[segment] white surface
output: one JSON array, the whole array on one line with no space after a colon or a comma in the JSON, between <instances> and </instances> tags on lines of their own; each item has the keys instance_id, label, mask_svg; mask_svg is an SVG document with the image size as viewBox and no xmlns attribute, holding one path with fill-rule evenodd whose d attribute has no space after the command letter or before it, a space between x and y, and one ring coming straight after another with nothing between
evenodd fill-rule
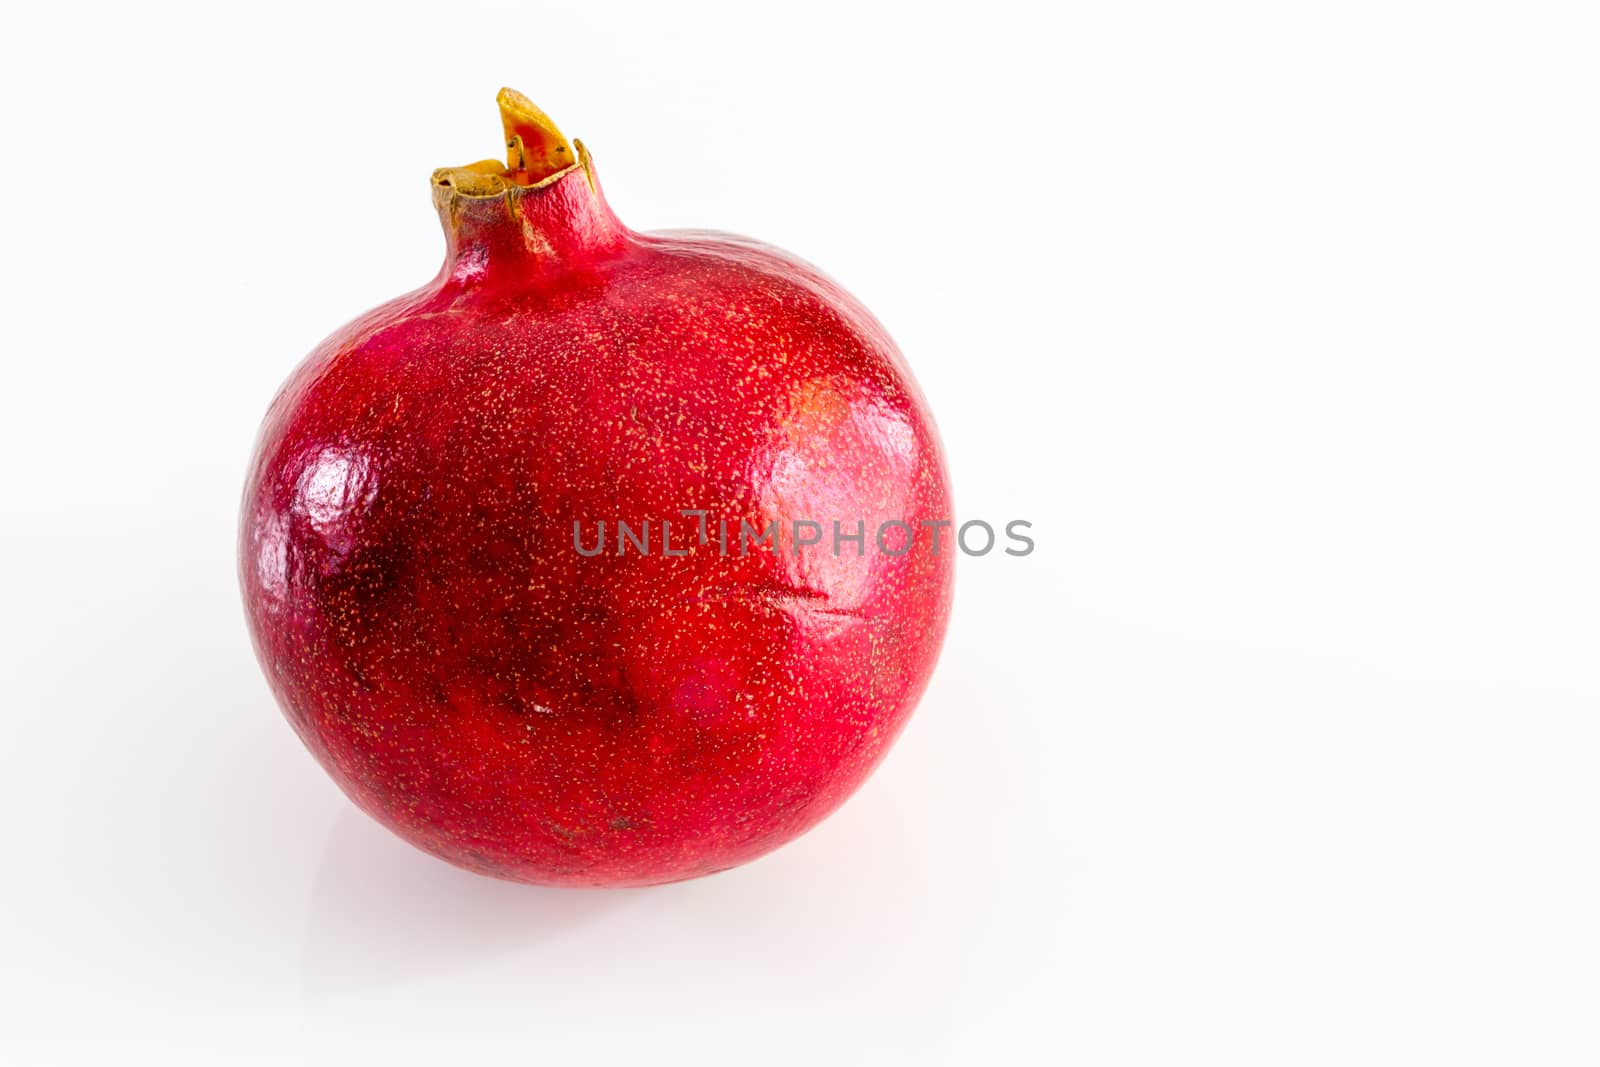
<instances>
[{"instance_id":1,"label":"white surface","mask_svg":"<svg viewBox=\"0 0 1600 1067\"><path fill-rule=\"evenodd\" d=\"M0 1063L474 1063L1286 1065L1593 1064L1600 1061L1600 668L1598 316L1600 29L1594 4L1413 3L723 4L25 5L9 12L0 61L9 190L0 510L0 832ZM273 705L248 649L232 569L235 504L250 443L272 391L311 345L357 312L431 277L441 249L425 186L430 169L496 154L495 89L519 86L592 147L615 208L634 227L711 226L762 236L822 264L874 309L900 340L942 422L963 517L1034 520L1037 554L963 561L955 622L932 690L888 764L848 806L807 838L747 868L688 885L613 894L533 890L474 878L413 851L356 813L304 753Z\"/></svg>"}]
</instances>

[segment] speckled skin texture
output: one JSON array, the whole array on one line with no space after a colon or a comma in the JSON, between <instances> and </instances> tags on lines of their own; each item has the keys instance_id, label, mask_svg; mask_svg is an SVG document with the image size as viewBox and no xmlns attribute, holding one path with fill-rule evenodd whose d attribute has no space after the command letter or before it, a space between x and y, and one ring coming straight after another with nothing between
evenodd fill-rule
<instances>
[{"instance_id":1,"label":"speckled skin texture","mask_svg":"<svg viewBox=\"0 0 1600 1067\"><path fill-rule=\"evenodd\" d=\"M712 232L633 234L613 217L585 165L531 188L474 198L435 181L449 255L435 281L354 321L315 349L280 391L265 420L244 493L240 550L243 593L258 657L297 734L357 804L416 846L476 872L547 885L626 886L686 879L741 864L805 832L852 793L884 755L928 682L946 626L956 551L952 532L918 524L952 517L941 449L919 391L886 332L858 303L810 266L766 245ZM779 548L740 549L739 523L781 525ZM617 550L615 520L650 526L650 554ZM823 541L795 551L788 533L796 518L823 524ZM588 558L574 549L574 521L591 550L600 520L608 526L604 553ZM873 531L890 518L910 523L911 543L894 527L880 552ZM848 535L865 522L866 549L831 538L834 519ZM661 519L672 525L673 557L661 552ZM698 521L683 509L706 510L708 543L700 544ZM719 549L719 521L732 527L726 556Z\"/></svg>"}]
</instances>

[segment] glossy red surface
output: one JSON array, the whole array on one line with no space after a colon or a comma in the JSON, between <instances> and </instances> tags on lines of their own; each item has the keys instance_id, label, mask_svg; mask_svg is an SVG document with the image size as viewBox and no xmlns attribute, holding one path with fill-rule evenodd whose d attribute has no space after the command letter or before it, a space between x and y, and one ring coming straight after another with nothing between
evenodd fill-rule
<instances>
[{"instance_id":1,"label":"glossy red surface","mask_svg":"<svg viewBox=\"0 0 1600 1067\"><path fill-rule=\"evenodd\" d=\"M291 376L267 415L244 493L240 555L244 599L259 658L282 708L304 742L358 805L415 845L475 871L546 885L640 885L698 876L748 861L809 829L860 785L905 723L933 668L949 612L955 544L919 521L951 518L940 446L917 388L889 337L865 309L815 269L769 246L718 233L633 234L613 217L586 167L577 166L536 187L476 198L435 182L449 247L445 267L431 284L369 313L327 339ZM822 544L739 550L739 522L791 531L796 518L823 524ZM899 556L877 550L873 531L889 519L909 522L913 543ZM650 527L650 555L617 551L616 520ZM574 521L591 550L599 521L607 523L606 552L588 558L574 549ZM865 522L865 551L831 538L834 519L848 535ZM682 510L706 510L708 543L700 545L698 520ZM675 557L661 553L661 520L670 525ZM903 528L890 528L885 545L905 550ZM717 544L721 519L732 529L726 556Z\"/></svg>"}]
</instances>

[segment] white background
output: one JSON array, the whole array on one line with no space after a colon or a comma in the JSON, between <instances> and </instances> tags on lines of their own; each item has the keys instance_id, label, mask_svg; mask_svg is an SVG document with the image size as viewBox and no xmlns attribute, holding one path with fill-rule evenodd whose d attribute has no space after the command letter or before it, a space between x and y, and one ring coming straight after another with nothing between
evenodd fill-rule
<instances>
[{"instance_id":1,"label":"white background","mask_svg":"<svg viewBox=\"0 0 1600 1067\"><path fill-rule=\"evenodd\" d=\"M1600 1063L1600 499L1600 150L1600 15L1593 3L808 3L29 5L9 10L0 57L7 204L0 426L0 833L0 1063L354 1063L1332 1065ZM616 211L634 227L711 226L760 236L820 263L879 313L912 362L943 428L962 516L1034 521L1036 555L963 560L954 625L930 693L885 767L836 817L778 854L714 879L646 891L573 893L489 882L418 854L354 811L301 748L275 708L247 646L232 562L236 502L254 432L274 389L305 352L345 319L432 276L442 249L426 186L431 168L497 154L495 90L518 86L591 147Z\"/></svg>"}]
</instances>

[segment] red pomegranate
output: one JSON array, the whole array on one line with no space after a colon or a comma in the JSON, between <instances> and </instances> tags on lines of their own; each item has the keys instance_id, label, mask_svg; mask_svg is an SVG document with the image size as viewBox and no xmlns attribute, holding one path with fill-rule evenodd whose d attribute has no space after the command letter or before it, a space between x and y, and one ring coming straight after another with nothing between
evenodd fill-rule
<instances>
[{"instance_id":1,"label":"red pomegranate","mask_svg":"<svg viewBox=\"0 0 1600 1067\"><path fill-rule=\"evenodd\" d=\"M510 159L436 171L432 191L448 240L445 264L434 281L355 320L320 345L288 380L266 415L243 497L240 551L243 594L257 654L284 712L308 748L357 804L412 844L474 871L543 885L628 886L690 878L744 863L815 825L861 784L902 728L930 676L946 626L955 556L944 462L929 412L890 337L862 306L806 262L749 239L705 231L633 233L608 210L588 155L518 93L499 94Z\"/></svg>"}]
</instances>

